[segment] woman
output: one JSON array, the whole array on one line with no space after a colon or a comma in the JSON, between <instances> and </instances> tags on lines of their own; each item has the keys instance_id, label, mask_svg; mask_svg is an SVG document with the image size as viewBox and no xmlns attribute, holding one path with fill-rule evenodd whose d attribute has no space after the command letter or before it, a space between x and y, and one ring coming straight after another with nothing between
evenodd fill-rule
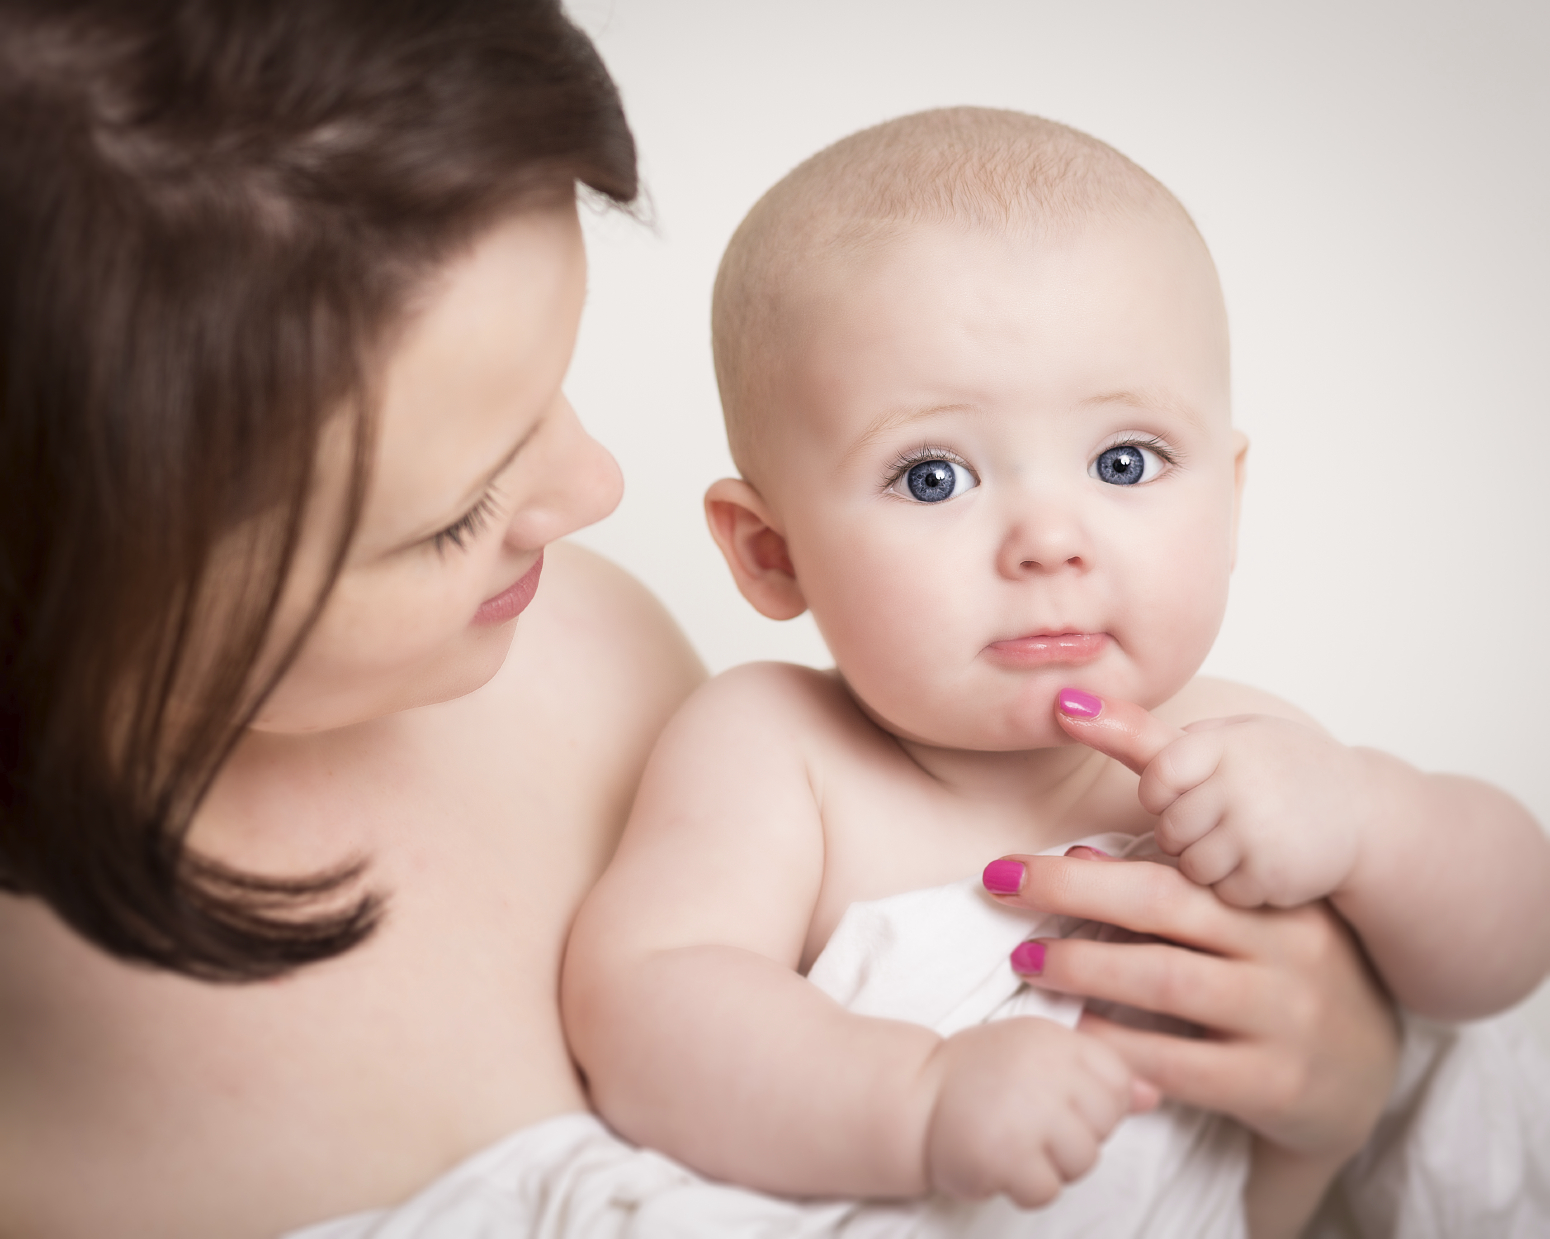
<instances>
[{"instance_id":1,"label":"woman","mask_svg":"<svg viewBox=\"0 0 1550 1239\"><path fill-rule=\"evenodd\" d=\"M608 855L654 734L703 673L662 609L616 568L556 540L609 512L620 494L614 463L581 429L560 390L585 290L574 183L624 204L635 195L634 151L612 84L585 40L544 0L300 0L242 3L8 0L0 8L0 382L0 752L4 758L0 922L0 1230L27 1235L261 1236L399 1199L504 1135L586 1107L555 1011L556 974L569 917ZM1184 950L1074 963L1068 985L1166 1011L1187 1001L1217 1040L1128 1043L1138 1070L1179 1098L1258 1118L1290 1146L1343 1157L1360 1144L1386 1094L1395 1050L1392 1022L1349 940L1325 914L1240 915L1181 883L1157 918L1194 921L1219 957ZM1044 906L1086 915L1124 895L1097 864L1089 890L1051 893Z\"/></svg>"}]
</instances>

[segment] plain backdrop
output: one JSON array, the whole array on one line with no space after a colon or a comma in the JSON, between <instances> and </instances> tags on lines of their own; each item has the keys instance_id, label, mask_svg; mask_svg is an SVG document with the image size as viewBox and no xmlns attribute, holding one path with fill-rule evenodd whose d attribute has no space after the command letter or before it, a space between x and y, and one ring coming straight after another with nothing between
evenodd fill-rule
<instances>
[{"instance_id":1,"label":"plain backdrop","mask_svg":"<svg viewBox=\"0 0 1550 1239\"><path fill-rule=\"evenodd\" d=\"M811 620L766 622L738 596L704 526L700 500L707 483L730 472L711 366L707 306L722 246L756 197L805 156L851 131L912 110L963 103L1022 109L1078 126L1117 147L1168 185L1197 220L1221 271L1233 331L1235 419L1253 441L1239 560L1226 622L1205 671L1272 690L1310 712L1344 741L1383 747L1423 767L1477 774L1509 789L1550 822L1545 694L1550 687L1550 433L1550 5L1537 0L1244 3L1227 0L568 0L617 80L639 145L650 222L594 211L587 216L592 288L567 391L591 430L620 458L628 489L617 513L579 538L627 567L664 600L714 671L756 657L828 664ZM1532 1006L1550 1042L1550 987Z\"/></svg>"}]
</instances>

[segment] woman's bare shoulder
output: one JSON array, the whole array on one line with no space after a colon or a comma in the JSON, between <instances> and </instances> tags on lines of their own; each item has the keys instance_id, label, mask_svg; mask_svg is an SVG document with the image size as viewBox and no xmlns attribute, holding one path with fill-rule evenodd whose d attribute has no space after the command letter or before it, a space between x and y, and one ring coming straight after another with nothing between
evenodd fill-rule
<instances>
[{"instance_id":1,"label":"woman's bare shoulder","mask_svg":"<svg viewBox=\"0 0 1550 1239\"><path fill-rule=\"evenodd\" d=\"M616 703L622 695L645 711L671 713L705 678L704 667L675 621L650 591L629 573L598 554L569 542L548 547L538 595L526 614L520 618L512 652L499 678L519 679L531 690L535 677L562 686L568 694L602 694Z\"/></svg>"},{"instance_id":2,"label":"woman's bare shoulder","mask_svg":"<svg viewBox=\"0 0 1550 1239\"><path fill-rule=\"evenodd\" d=\"M499 674L469 703L482 720L549 775L573 784L572 774L582 775L590 797L600 797L611 806L604 815L621 821L648 754L669 719L706 677L702 664L669 613L640 582L606 559L578 546L561 543L547 547L539 590L532 604L518 619L511 649Z\"/></svg>"},{"instance_id":3,"label":"woman's bare shoulder","mask_svg":"<svg viewBox=\"0 0 1550 1239\"><path fill-rule=\"evenodd\" d=\"M1318 727L1315 720L1298 707L1264 690L1228 680L1205 676L1197 676L1170 700L1155 708L1154 713L1160 718L1179 727L1203 719L1259 714L1289 719Z\"/></svg>"}]
</instances>

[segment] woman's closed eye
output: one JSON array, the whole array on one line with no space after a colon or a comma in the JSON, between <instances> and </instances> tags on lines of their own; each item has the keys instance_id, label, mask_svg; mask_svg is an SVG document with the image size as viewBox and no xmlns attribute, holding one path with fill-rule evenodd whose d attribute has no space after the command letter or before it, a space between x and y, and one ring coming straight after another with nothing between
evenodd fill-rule
<instances>
[{"instance_id":1,"label":"woman's closed eye","mask_svg":"<svg viewBox=\"0 0 1550 1239\"><path fill-rule=\"evenodd\" d=\"M912 456L896 465L889 489L917 502L932 504L954 498L978 486L978 479L965 463L933 451Z\"/></svg>"},{"instance_id":2,"label":"woman's closed eye","mask_svg":"<svg viewBox=\"0 0 1550 1239\"><path fill-rule=\"evenodd\" d=\"M1130 486L1152 481L1163 473L1168 466L1174 463L1173 456L1160 441L1128 442L1119 444L1102 451L1089 465L1088 476L1116 486Z\"/></svg>"},{"instance_id":3,"label":"woman's closed eye","mask_svg":"<svg viewBox=\"0 0 1550 1239\"><path fill-rule=\"evenodd\" d=\"M468 543L479 536L500 511L495 489L487 490L467 513L453 524L433 535L431 541L438 555L444 554L449 545L461 550L466 548Z\"/></svg>"}]
</instances>

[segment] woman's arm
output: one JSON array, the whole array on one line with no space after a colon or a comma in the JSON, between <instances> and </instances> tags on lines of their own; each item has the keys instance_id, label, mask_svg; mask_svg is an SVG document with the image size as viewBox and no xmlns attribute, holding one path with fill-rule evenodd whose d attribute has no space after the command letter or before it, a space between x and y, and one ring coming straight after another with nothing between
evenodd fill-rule
<instances>
[{"instance_id":1,"label":"woman's arm","mask_svg":"<svg viewBox=\"0 0 1550 1239\"><path fill-rule=\"evenodd\" d=\"M1234 909L1163 864L1097 863L1090 859L1018 856L1026 871L1020 891L1000 898L1026 907L1115 924L1168 942L1118 943L1072 939L1047 941L1042 973L1028 980L1049 989L1114 1001L1205 1026L1209 1037L1193 1039L1137 1030L1089 1015L1081 1027L1116 1049L1136 1073L1176 1100L1232 1115L1255 1133L1257 1146L1245 1204L1253 1239L1277 1239L1299 1233L1339 1168L1363 1146L1391 1091L1398 1050L1397 1020L1346 926L1323 904L1287 911Z\"/></svg>"}]
</instances>

